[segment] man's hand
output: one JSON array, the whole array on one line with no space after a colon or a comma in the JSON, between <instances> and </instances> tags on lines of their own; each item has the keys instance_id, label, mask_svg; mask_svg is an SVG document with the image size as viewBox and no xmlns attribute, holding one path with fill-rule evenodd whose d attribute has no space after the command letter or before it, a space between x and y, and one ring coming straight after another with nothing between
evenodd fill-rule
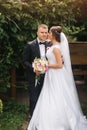
<instances>
[{"instance_id":1,"label":"man's hand","mask_svg":"<svg viewBox=\"0 0 87 130\"><path fill-rule=\"evenodd\" d=\"M42 73L39 71L35 70L34 73L35 71L36 75L40 75Z\"/></svg>"},{"instance_id":2,"label":"man's hand","mask_svg":"<svg viewBox=\"0 0 87 130\"><path fill-rule=\"evenodd\" d=\"M62 61L63 65L64 63L64 59L63 55L61 55Z\"/></svg>"}]
</instances>

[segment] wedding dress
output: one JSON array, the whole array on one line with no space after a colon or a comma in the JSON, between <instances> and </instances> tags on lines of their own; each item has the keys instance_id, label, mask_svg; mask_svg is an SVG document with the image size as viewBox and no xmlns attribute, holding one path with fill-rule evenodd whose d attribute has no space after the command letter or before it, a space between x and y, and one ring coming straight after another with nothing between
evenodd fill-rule
<instances>
[{"instance_id":1,"label":"wedding dress","mask_svg":"<svg viewBox=\"0 0 87 130\"><path fill-rule=\"evenodd\" d=\"M69 70L67 70L66 61L65 61L63 68L54 69L52 68L48 69L48 70L45 75L44 84L35 109L32 117L29 123L28 128L27 130L87 130L87 121L81 110L80 104L78 98L77 93L73 79L71 76L71 69ZM47 57L50 64L54 64L57 62L53 53L53 49L56 48L60 49L61 53L64 55L62 48L60 45L53 45L47 52ZM66 58L64 59L66 60Z\"/></svg>"}]
</instances>

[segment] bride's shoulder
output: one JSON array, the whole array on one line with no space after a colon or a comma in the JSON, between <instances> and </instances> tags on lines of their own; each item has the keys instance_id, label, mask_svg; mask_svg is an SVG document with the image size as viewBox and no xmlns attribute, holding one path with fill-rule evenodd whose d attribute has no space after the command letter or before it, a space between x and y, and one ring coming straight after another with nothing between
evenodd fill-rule
<instances>
[{"instance_id":1,"label":"bride's shoulder","mask_svg":"<svg viewBox=\"0 0 87 130\"><path fill-rule=\"evenodd\" d=\"M53 49L56 48L60 49L60 45L53 45L52 47Z\"/></svg>"}]
</instances>

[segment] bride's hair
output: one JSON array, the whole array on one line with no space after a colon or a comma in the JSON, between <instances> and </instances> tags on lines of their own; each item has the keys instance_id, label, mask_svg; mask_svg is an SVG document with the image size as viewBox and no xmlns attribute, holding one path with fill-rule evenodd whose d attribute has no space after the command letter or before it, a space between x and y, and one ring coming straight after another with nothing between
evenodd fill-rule
<instances>
[{"instance_id":1,"label":"bride's hair","mask_svg":"<svg viewBox=\"0 0 87 130\"><path fill-rule=\"evenodd\" d=\"M60 42L60 38L61 40L60 35L62 30L63 29L59 28L59 26L54 26L50 28L50 32L51 31L53 36L55 37L56 41Z\"/></svg>"}]
</instances>

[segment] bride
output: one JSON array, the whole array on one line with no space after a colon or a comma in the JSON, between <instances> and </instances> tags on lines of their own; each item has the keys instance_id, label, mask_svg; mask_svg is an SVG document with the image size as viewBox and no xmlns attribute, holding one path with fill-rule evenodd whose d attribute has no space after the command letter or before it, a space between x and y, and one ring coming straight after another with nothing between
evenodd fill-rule
<instances>
[{"instance_id":1,"label":"bride","mask_svg":"<svg viewBox=\"0 0 87 130\"><path fill-rule=\"evenodd\" d=\"M40 95L35 109L32 117L29 123L27 130L87 130L87 121L81 110L80 104L78 98L76 89L75 84L73 78L71 66L69 51L67 40L65 36L58 27L51 27L49 33L49 38L51 41L53 45L52 46L47 52L46 56L47 56L49 63L48 68L49 68L47 72L46 73L43 87ZM64 64L62 64L62 60L61 56L63 55L64 59ZM61 38L61 42L60 40Z\"/></svg>"}]
</instances>

